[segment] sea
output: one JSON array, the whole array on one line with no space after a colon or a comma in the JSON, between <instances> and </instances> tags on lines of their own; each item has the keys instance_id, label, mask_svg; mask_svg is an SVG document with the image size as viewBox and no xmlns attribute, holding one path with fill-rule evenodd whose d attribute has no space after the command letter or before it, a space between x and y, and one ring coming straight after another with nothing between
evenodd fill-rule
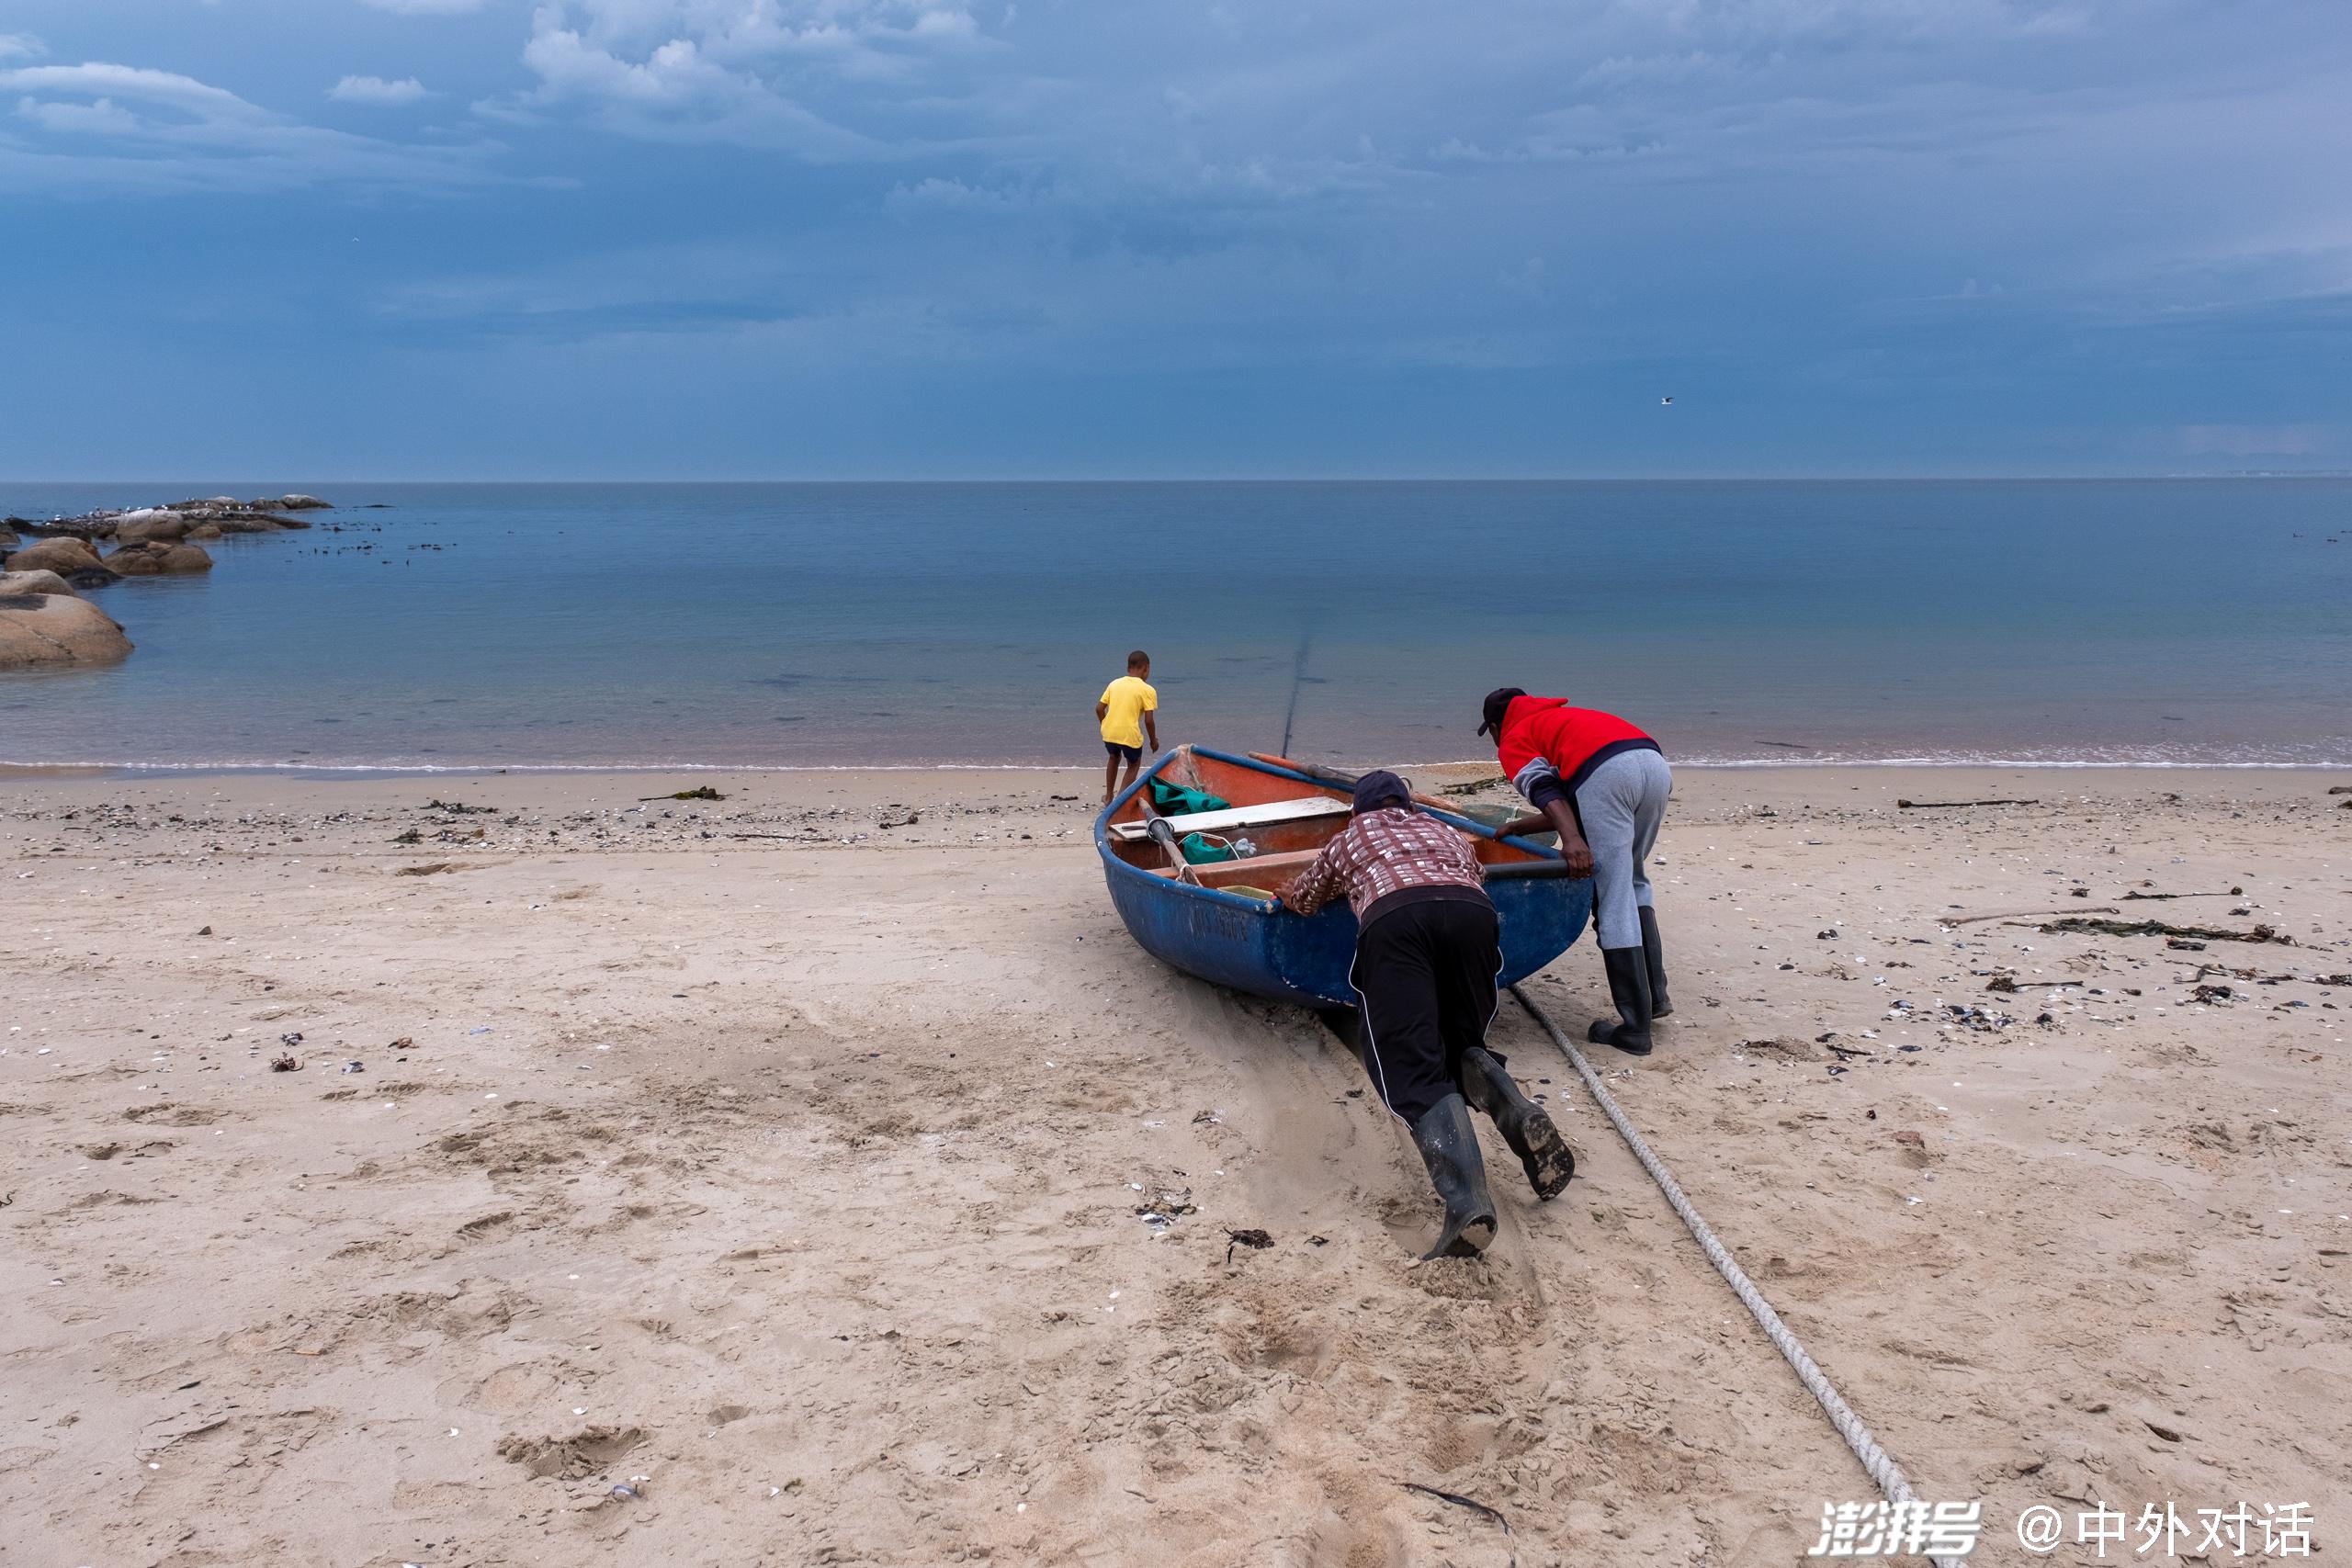
<instances>
[{"instance_id":1,"label":"sea","mask_svg":"<svg viewBox=\"0 0 2352 1568\"><path fill-rule=\"evenodd\" d=\"M378 483L311 478L0 485L0 512L35 518L216 494L319 493L336 504L304 531L212 542L217 569L202 577L127 580L93 594L137 644L119 666L0 673L0 763L182 769L800 768L1095 763L1094 701L1134 648L1151 654L1162 738L1338 762L1428 762L1490 756L1476 733L1482 694L1505 684L1625 715L1658 737L1677 762L2352 765L2352 479L1731 482Z\"/></svg>"}]
</instances>

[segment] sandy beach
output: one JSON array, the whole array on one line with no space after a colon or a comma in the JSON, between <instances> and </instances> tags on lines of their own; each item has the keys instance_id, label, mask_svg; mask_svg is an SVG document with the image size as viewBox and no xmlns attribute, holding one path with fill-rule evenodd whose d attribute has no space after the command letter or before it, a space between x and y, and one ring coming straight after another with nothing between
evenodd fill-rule
<instances>
[{"instance_id":1,"label":"sandy beach","mask_svg":"<svg viewBox=\"0 0 2352 1568\"><path fill-rule=\"evenodd\" d=\"M1507 1002L1493 1038L1576 1146L1577 1181L1539 1207L1487 1128L1504 1233L1486 1260L1415 1264L1435 1213L1412 1148L1311 1016L1242 1000L1166 970L1132 944L1110 908L1088 833L1099 771L356 777L6 775L0 801L6 981L0 981L0 1463L16 1515L0 1552L7 1565L1043 1564L1782 1564L1804 1558L1825 1501L1870 1497L1870 1483L1530 1019ZM2016 1562L2019 1509L2308 1504L2321 1551L2352 1529L2352 814L2319 772L1683 770L1656 871L1679 1008L1647 1061L1593 1051L1630 1116L1927 1497L1986 1501L1982 1562ZM1575 1033L1605 1005L1598 961L1579 943L1530 988ZM2068 915L2272 931L2263 942L2041 931ZM1431 1496L1408 1482L1489 1504L1511 1528ZM707 783L723 802L639 799ZM1903 810L1898 799L2033 804Z\"/></svg>"}]
</instances>

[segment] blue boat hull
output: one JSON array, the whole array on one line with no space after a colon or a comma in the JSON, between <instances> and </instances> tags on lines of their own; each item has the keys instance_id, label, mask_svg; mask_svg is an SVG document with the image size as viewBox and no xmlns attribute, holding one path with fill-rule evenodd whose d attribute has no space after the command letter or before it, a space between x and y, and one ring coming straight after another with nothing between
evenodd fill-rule
<instances>
[{"instance_id":1,"label":"blue boat hull","mask_svg":"<svg viewBox=\"0 0 2352 1568\"><path fill-rule=\"evenodd\" d=\"M1124 793L1096 823L1096 840L1114 908L1137 943L1152 955L1187 974L1261 998L1314 1007L1358 1005L1349 976L1359 930L1343 901L1308 917L1270 910L1260 899L1181 883L1125 863L1110 848L1105 825L1127 797ZM1556 877L1490 881L1488 891L1499 919L1503 984L1514 983L1544 968L1573 944L1590 920L1590 881ZM1484 831L1474 824L1448 818L1473 832ZM1170 760L1164 756L1137 788ZM1239 760L1204 751L1229 763Z\"/></svg>"}]
</instances>

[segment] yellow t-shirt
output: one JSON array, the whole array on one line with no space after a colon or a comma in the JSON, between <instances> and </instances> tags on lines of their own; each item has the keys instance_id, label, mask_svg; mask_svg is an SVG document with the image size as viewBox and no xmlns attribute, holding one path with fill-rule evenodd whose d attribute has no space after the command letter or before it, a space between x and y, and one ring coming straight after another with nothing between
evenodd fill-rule
<instances>
[{"instance_id":1,"label":"yellow t-shirt","mask_svg":"<svg viewBox=\"0 0 2352 1568\"><path fill-rule=\"evenodd\" d=\"M1144 742L1140 721L1142 713L1156 711L1158 705L1156 689L1139 678L1126 674L1108 683L1099 701L1107 706L1101 724L1101 738L1106 742L1139 748Z\"/></svg>"}]
</instances>

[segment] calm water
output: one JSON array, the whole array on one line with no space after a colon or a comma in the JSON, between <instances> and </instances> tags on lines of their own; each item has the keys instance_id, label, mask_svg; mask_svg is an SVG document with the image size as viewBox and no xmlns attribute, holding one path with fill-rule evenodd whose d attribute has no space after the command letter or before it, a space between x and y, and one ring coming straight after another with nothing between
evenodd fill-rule
<instances>
[{"instance_id":1,"label":"calm water","mask_svg":"<svg viewBox=\"0 0 2352 1568\"><path fill-rule=\"evenodd\" d=\"M220 540L209 578L126 581L96 595L139 646L114 670L0 676L0 761L349 765L1094 761L1093 699L1133 645L1154 654L1166 737L1247 747L1349 760L1472 757L1478 696L1505 682L1623 712L1654 730L1679 760L1973 760L2352 762L2352 481L482 486L208 480L120 486L0 485L0 511L32 516L201 494L314 491L339 503L314 532Z\"/></svg>"}]
</instances>

